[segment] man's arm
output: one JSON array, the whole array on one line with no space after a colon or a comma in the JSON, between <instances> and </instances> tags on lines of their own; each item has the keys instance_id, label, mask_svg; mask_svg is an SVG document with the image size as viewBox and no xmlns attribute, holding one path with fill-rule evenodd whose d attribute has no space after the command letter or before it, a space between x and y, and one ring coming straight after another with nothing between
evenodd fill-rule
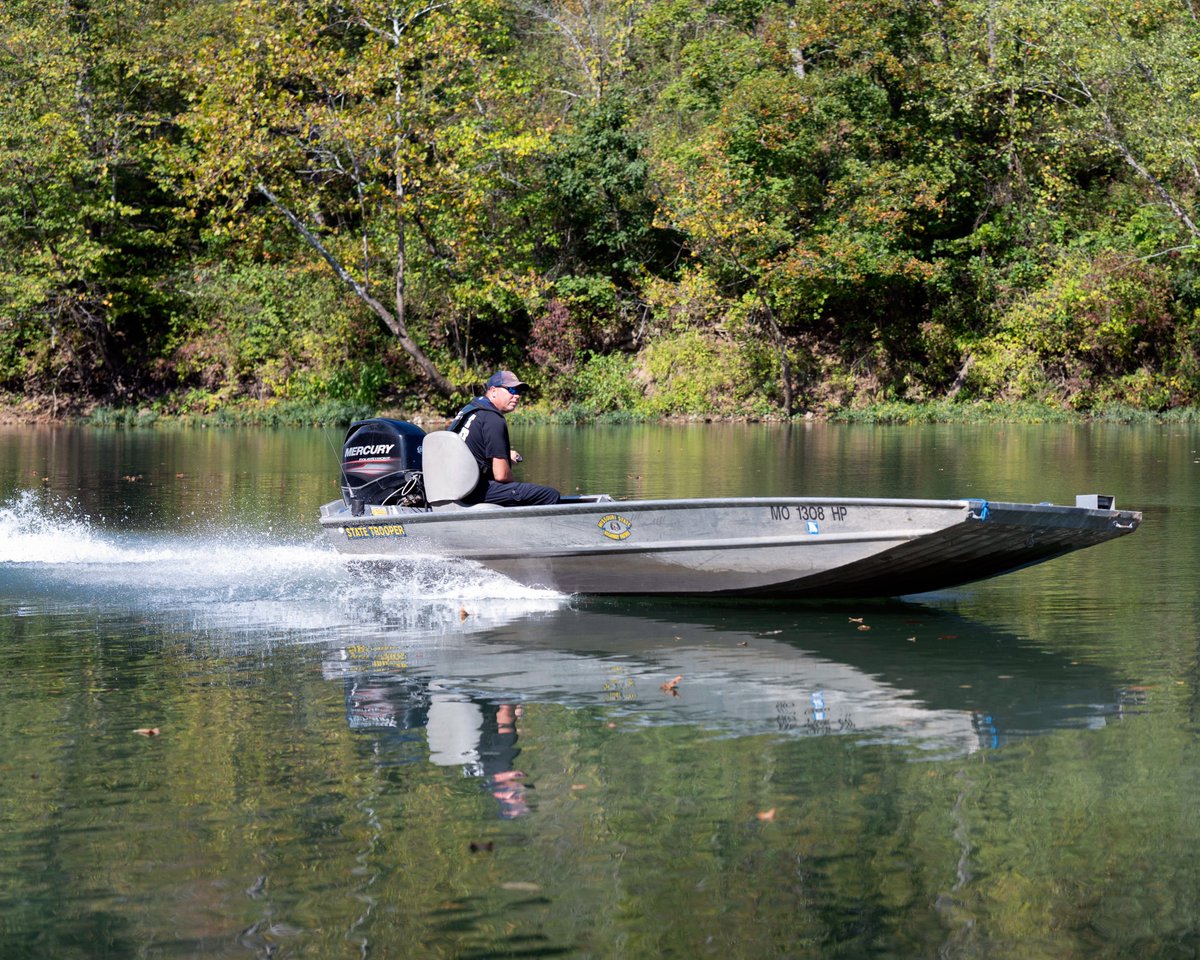
<instances>
[{"instance_id":1,"label":"man's arm","mask_svg":"<svg viewBox=\"0 0 1200 960\"><path fill-rule=\"evenodd\" d=\"M498 458L492 458L491 462L492 466L492 478L498 482L505 483L514 481L510 460L506 459Z\"/></svg>"}]
</instances>

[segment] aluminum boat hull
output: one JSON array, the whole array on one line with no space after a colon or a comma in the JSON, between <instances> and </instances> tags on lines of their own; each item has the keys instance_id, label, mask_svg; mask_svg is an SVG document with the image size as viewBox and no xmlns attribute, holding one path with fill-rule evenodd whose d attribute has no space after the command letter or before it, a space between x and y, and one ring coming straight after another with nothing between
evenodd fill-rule
<instances>
[{"instance_id":1,"label":"aluminum boat hull","mask_svg":"<svg viewBox=\"0 0 1200 960\"><path fill-rule=\"evenodd\" d=\"M405 507L369 507L358 517L340 500L322 506L320 523L338 551L366 558L400 560L429 556L475 561L520 583L578 594L832 598L894 597L927 592L999 575L1132 533L1142 522L1137 511L966 500L928 500L779 498L607 501L586 498L553 506L506 508L478 507L431 511Z\"/></svg>"}]
</instances>

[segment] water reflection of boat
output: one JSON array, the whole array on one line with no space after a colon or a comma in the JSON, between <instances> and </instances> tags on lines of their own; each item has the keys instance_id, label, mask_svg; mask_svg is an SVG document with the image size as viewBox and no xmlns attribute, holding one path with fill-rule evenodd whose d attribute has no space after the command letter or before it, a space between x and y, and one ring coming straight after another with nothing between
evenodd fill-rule
<instances>
[{"instance_id":1,"label":"water reflection of boat","mask_svg":"<svg viewBox=\"0 0 1200 960\"><path fill-rule=\"evenodd\" d=\"M500 707L547 701L571 707L605 707L608 714L636 724L689 723L718 734L804 736L850 733L863 740L911 744L940 753L963 754L1061 727L1101 727L1120 712L1117 681L1104 670L1070 660L979 623L913 604L871 608L859 618L843 608L754 610L614 604L567 609L478 630L466 629L426 641L377 636L326 659L325 674L346 682L348 719L354 727L427 738L426 750L436 761L486 769L488 752L495 753L495 713Z\"/></svg>"},{"instance_id":2,"label":"water reflection of boat","mask_svg":"<svg viewBox=\"0 0 1200 960\"><path fill-rule=\"evenodd\" d=\"M552 506L501 508L486 504L462 505L480 478L475 460L458 437L443 430L429 434L404 421L377 419L352 424L342 449L342 499L321 505L319 522L337 551L359 556L410 558L420 555L473 560L526 586L601 595L744 596L783 598L891 597L926 592L1003 574L1128 534L1141 523L1141 513L1113 509L1112 497L1081 497L1075 506L959 500L828 498L751 498L615 501L608 497L575 497Z\"/></svg>"}]
</instances>

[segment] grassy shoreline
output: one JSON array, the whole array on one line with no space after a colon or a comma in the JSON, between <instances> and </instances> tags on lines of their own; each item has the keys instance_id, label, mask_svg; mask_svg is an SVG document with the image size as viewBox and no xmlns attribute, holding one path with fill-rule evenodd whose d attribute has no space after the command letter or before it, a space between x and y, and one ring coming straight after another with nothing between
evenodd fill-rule
<instances>
[{"instance_id":1,"label":"grassy shoreline","mask_svg":"<svg viewBox=\"0 0 1200 960\"><path fill-rule=\"evenodd\" d=\"M894 425L917 424L1066 423L1200 424L1200 408L1188 407L1160 411L1144 410L1121 404L1081 412L1046 403L956 402L942 400L919 403L883 402L856 408L801 412L792 417L751 415L699 414L672 416L638 416L625 411L596 411L578 404L555 410L547 403L534 403L512 416L517 423L573 425L597 424L612 425L659 423L768 423L789 424L823 423ZM319 403L268 402L220 408L204 413L167 413L148 407L116 407L69 408L37 399L11 397L0 400L0 425L77 424L114 428L121 427L267 428L344 426L351 421L377 415L408 420L422 425L437 426L447 423L448 415L430 408L375 408L334 401Z\"/></svg>"}]
</instances>

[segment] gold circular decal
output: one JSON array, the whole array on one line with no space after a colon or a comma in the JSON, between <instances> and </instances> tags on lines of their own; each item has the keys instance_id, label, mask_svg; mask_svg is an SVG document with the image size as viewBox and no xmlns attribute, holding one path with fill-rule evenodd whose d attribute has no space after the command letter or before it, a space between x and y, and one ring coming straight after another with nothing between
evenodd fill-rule
<instances>
[{"instance_id":1,"label":"gold circular decal","mask_svg":"<svg viewBox=\"0 0 1200 960\"><path fill-rule=\"evenodd\" d=\"M632 520L615 514L610 514L601 518L597 525L605 537L614 540L624 540L631 535Z\"/></svg>"}]
</instances>

